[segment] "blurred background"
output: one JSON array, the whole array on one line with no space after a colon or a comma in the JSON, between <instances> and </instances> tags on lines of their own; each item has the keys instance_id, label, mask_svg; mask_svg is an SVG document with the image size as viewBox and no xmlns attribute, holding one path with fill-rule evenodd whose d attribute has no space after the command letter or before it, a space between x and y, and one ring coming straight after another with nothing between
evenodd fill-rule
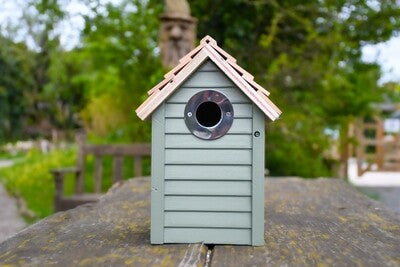
<instances>
[{"instance_id":1,"label":"blurred background","mask_svg":"<svg viewBox=\"0 0 400 267\"><path fill-rule=\"evenodd\" d=\"M256 81L271 92L271 100L284 111L279 121L267 125L266 168L270 176L297 176L306 178L327 177L338 177L350 182L370 197L381 201L395 212L400 212L400 24L400 2L396 0L374 1L344 0L340 1L314 0L291 1L259 0L195 0L191 1L171 0L164 1L144 0L0 0L0 186L0 230L11 224L6 218L19 221L21 227L53 213L55 186L49 169L76 165L78 146L75 140L76 134L83 131L87 134L87 142L95 144L150 143L151 125L138 119L134 111L147 97L147 91L163 79L163 74L176 64L179 57L195 46L204 35L211 35L222 48L236 58L239 65L254 75ZM103 165L104 192L111 185L112 159L104 158ZM94 158L88 157L85 162L86 170L85 190L92 191L94 183L90 181L94 166ZM132 177L132 163L125 159L123 171L125 177ZM73 176L64 188L66 195L74 194ZM149 175L149 160L143 166L145 175Z\"/></svg>"}]
</instances>

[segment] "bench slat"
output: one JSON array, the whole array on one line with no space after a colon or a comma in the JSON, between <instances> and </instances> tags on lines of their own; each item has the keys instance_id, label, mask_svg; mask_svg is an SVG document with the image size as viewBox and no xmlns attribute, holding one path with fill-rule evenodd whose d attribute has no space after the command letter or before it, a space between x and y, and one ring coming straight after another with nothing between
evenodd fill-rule
<instances>
[{"instance_id":1,"label":"bench slat","mask_svg":"<svg viewBox=\"0 0 400 267\"><path fill-rule=\"evenodd\" d=\"M147 156L151 154L151 148L150 144L123 144L101 145L97 145L85 144L82 148L85 152L86 154L103 155L110 155L117 156L115 155L126 156Z\"/></svg>"},{"instance_id":2,"label":"bench slat","mask_svg":"<svg viewBox=\"0 0 400 267\"><path fill-rule=\"evenodd\" d=\"M142 176L142 157L140 156L135 156L134 159L134 175L135 177L139 177Z\"/></svg>"},{"instance_id":3,"label":"bench slat","mask_svg":"<svg viewBox=\"0 0 400 267\"><path fill-rule=\"evenodd\" d=\"M94 182L94 191L95 193L99 193L101 192L102 168L102 157L98 155L96 155L95 158L95 165Z\"/></svg>"},{"instance_id":4,"label":"bench slat","mask_svg":"<svg viewBox=\"0 0 400 267\"><path fill-rule=\"evenodd\" d=\"M121 156L115 156L113 162L113 183L117 182L122 180L123 172L123 157Z\"/></svg>"}]
</instances>

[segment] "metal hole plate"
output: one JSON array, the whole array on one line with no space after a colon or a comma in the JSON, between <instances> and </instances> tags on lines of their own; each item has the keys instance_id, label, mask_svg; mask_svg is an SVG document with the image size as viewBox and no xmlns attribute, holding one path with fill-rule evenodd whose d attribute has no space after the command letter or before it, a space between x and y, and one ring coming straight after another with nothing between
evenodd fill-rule
<instances>
[{"instance_id":1,"label":"metal hole plate","mask_svg":"<svg viewBox=\"0 0 400 267\"><path fill-rule=\"evenodd\" d=\"M228 132L233 122L234 114L233 106L227 97L223 94L217 91L211 90L204 90L192 96L186 105L184 113L185 122L187 127L192 134L199 138L208 140L212 140L220 138ZM212 102L216 103L219 107L221 111L221 118L217 124L211 127L206 127L202 125L197 121L196 114L198 108L200 104L205 102Z\"/></svg>"}]
</instances>

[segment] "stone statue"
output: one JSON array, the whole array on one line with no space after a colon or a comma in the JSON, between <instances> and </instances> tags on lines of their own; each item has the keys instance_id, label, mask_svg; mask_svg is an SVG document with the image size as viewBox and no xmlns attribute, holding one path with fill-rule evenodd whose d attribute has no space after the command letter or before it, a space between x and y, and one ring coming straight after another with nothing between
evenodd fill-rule
<instances>
[{"instance_id":1,"label":"stone statue","mask_svg":"<svg viewBox=\"0 0 400 267\"><path fill-rule=\"evenodd\" d=\"M165 67L172 68L179 64L179 59L181 58L193 49L196 35L196 19L190 15L190 7L186 0L166 0L165 13L161 15L160 46L162 62Z\"/></svg>"}]
</instances>

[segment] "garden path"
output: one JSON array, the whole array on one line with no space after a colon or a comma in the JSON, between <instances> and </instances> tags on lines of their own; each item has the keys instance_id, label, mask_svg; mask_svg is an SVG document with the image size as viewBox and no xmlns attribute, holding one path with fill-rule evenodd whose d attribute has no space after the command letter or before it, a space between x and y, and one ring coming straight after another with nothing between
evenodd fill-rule
<instances>
[{"instance_id":1,"label":"garden path","mask_svg":"<svg viewBox=\"0 0 400 267\"><path fill-rule=\"evenodd\" d=\"M19 231L26 226L26 224L19 214L17 206L17 201L9 195L0 183L0 243L13 235ZM6 167L12 165L12 161L0 160L0 168Z\"/></svg>"}]
</instances>

